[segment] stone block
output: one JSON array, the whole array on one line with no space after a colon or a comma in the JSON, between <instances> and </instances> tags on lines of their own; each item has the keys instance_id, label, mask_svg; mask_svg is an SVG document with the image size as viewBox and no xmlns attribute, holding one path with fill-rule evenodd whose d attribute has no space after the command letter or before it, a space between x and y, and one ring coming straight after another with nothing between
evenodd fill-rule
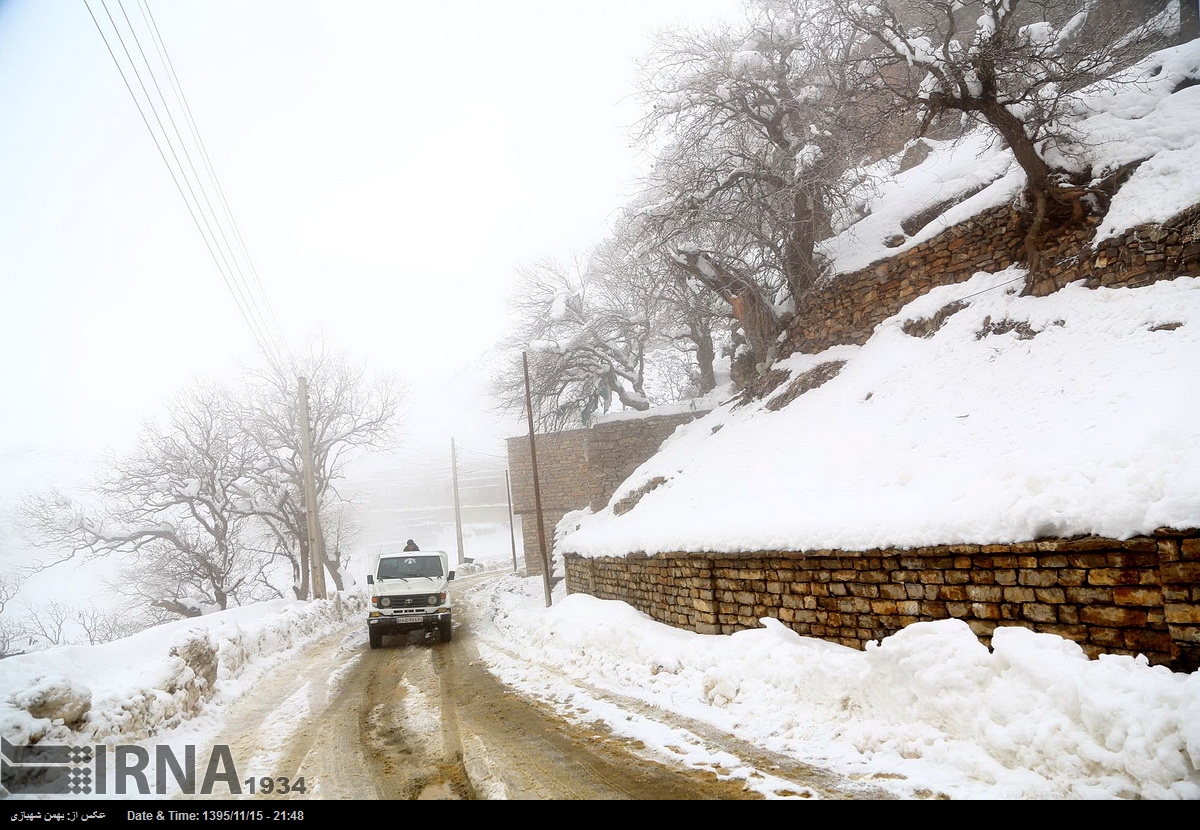
<instances>
[{"instance_id":1,"label":"stone block","mask_svg":"<svg viewBox=\"0 0 1200 830\"><path fill-rule=\"evenodd\" d=\"M1170 635L1175 642L1200 645L1200 625L1190 626L1170 626Z\"/></svg>"},{"instance_id":2,"label":"stone block","mask_svg":"<svg viewBox=\"0 0 1200 830\"><path fill-rule=\"evenodd\" d=\"M1185 604L1173 603L1165 606L1165 617L1168 623L1173 624L1200 624L1200 604Z\"/></svg>"},{"instance_id":3,"label":"stone block","mask_svg":"<svg viewBox=\"0 0 1200 830\"><path fill-rule=\"evenodd\" d=\"M1027 587L1005 587L1002 594L1004 601L1008 602L1023 603L1029 603L1034 601L1036 597L1035 589Z\"/></svg>"},{"instance_id":4,"label":"stone block","mask_svg":"<svg viewBox=\"0 0 1200 830\"><path fill-rule=\"evenodd\" d=\"M982 639L989 639L996 628L996 623L982 619L967 620L968 625L975 634Z\"/></svg>"},{"instance_id":5,"label":"stone block","mask_svg":"<svg viewBox=\"0 0 1200 830\"><path fill-rule=\"evenodd\" d=\"M1099 603L1108 604L1112 603L1112 588L1068 587L1065 591L1068 602L1082 607Z\"/></svg>"},{"instance_id":6,"label":"stone block","mask_svg":"<svg viewBox=\"0 0 1200 830\"><path fill-rule=\"evenodd\" d=\"M1087 571L1083 569L1075 568L1062 568L1057 570L1057 574L1058 584L1065 587L1082 585L1086 579Z\"/></svg>"},{"instance_id":7,"label":"stone block","mask_svg":"<svg viewBox=\"0 0 1200 830\"><path fill-rule=\"evenodd\" d=\"M1143 572L1137 569L1119 568L1097 568L1089 571L1086 582L1090 585L1099 586L1136 585L1141 584Z\"/></svg>"},{"instance_id":8,"label":"stone block","mask_svg":"<svg viewBox=\"0 0 1200 830\"><path fill-rule=\"evenodd\" d=\"M1147 621L1147 616L1145 611L1129 608L1119 608L1112 606L1088 606L1080 609L1080 620L1085 624L1097 626L1123 627L1140 626L1145 625Z\"/></svg>"},{"instance_id":9,"label":"stone block","mask_svg":"<svg viewBox=\"0 0 1200 830\"><path fill-rule=\"evenodd\" d=\"M1017 569L1008 568L994 571L993 580L996 584L1007 586L1012 585L1016 585L1018 580L1018 573Z\"/></svg>"},{"instance_id":10,"label":"stone block","mask_svg":"<svg viewBox=\"0 0 1200 830\"><path fill-rule=\"evenodd\" d=\"M1058 621L1058 615L1056 606L1039 603L1026 603L1021 606L1021 613L1023 618L1032 622L1041 623L1053 623Z\"/></svg>"},{"instance_id":11,"label":"stone block","mask_svg":"<svg viewBox=\"0 0 1200 830\"><path fill-rule=\"evenodd\" d=\"M1088 646L1109 648L1117 647L1124 648L1124 637L1122 629L1118 628L1110 628L1099 626L1092 626L1088 631Z\"/></svg>"},{"instance_id":12,"label":"stone block","mask_svg":"<svg viewBox=\"0 0 1200 830\"><path fill-rule=\"evenodd\" d=\"M1026 586L1046 587L1056 585L1057 583L1057 572L1052 570L1030 569L1023 569L1018 572L1018 584Z\"/></svg>"},{"instance_id":13,"label":"stone block","mask_svg":"<svg viewBox=\"0 0 1200 830\"><path fill-rule=\"evenodd\" d=\"M1161 589L1153 586L1139 587L1122 586L1113 588L1113 600L1119 606L1160 606L1163 600Z\"/></svg>"},{"instance_id":14,"label":"stone block","mask_svg":"<svg viewBox=\"0 0 1200 830\"><path fill-rule=\"evenodd\" d=\"M970 606L971 612L974 617L980 620L995 620L1001 618L1000 607L1000 603L982 602L973 602Z\"/></svg>"},{"instance_id":15,"label":"stone block","mask_svg":"<svg viewBox=\"0 0 1200 830\"><path fill-rule=\"evenodd\" d=\"M1002 600L1004 589L998 586L976 585L970 585L965 588L967 597L971 600L978 602L990 602L994 603Z\"/></svg>"},{"instance_id":16,"label":"stone block","mask_svg":"<svg viewBox=\"0 0 1200 830\"><path fill-rule=\"evenodd\" d=\"M1182 561L1180 562L1164 563L1160 569L1161 578L1164 583L1200 583L1200 561Z\"/></svg>"}]
</instances>

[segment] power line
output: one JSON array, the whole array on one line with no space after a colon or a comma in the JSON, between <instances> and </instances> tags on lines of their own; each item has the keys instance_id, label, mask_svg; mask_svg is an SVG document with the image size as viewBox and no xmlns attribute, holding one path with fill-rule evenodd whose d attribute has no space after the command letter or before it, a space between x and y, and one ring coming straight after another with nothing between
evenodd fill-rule
<instances>
[{"instance_id":1,"label":"power line","mask_svg":"<svg viewBox=\"0 0 1200 830\"><path fill-rule=\"evenodd\" d=\"M270 318L267 330L278 337L276 343L281 352L286 352L278 320L263 287L257 271L228 203L222 186L213 166L204 141L196 125L191 109L173 66L155 19L146 0L139 0L139 6L147 23L176 95L181 104L190 130L197 144L206 169L215 187L220 201L250 272L254 279L254 284ZM257 295L251 293L252 299Z\"/></svg>"},{"instance_id":2,"label":"power line","mask_svg":"<svg viewBox=\"0 0 1200 830\"><path fill-rule=\"evenodd\" d=\"M990 287L959 298L953 302L961 302L971 298L1003 287L1010 284L1026 278L1027 274L1022 275Z\"/></svg>"},{"instance_id":3,"label":"power line","mask_svg":"<svg viewBox=\"0 0 1200 830\"><path fill-rule=\"evenodd\" d=\"M419 447L439 453L443 451L443 447L425 440L408 438L405 444ZM495 459L506 461L508 460L507 456L494 454L472 449L455 444L458 450L469 452L473 454Z\"/></svg>"},{"instance_id":4,"label":"power line","mask_svg":"<svg viewBox=\"0 0 1200 830\"><path fill-rule=\"evenodd\" d=\"M217 219L219 218L213 208L212 202L202 180L177 124L169 103L164 95L156 73L149 60L133 25L121 0L116 0L143 62L149 71L150 78L162 104L175 136L179 139L180 147L204 198L209 214L213 215L214 223L224 245L222 256L228 266L231 260L238 273L237 283L239 291L251 314L255 319L260 331L268 335L274 334L265 324L255 296L245 284L245 276L241 271L241 267L227 237L225 230ZM160 59L165 50L165 44L155 42L159 49ZM209 166L210 179L216 184L215 174ZM227 260L224 255L226 249L230 253ZM231 225L234 220L226 211ZM193 137L199 138L193 128ZM178 88L173 83L173 87L178 93ZM273 346L278 345L272 341ZM203 150L202 144L198 142ZM162 125L160 120L160 129Z\"/></svg>"},{"instance_id":5,"label":"power line","mask_svg":"<svg viewBox=\"0 0 1200 830\"><path fill-rule=\"evenodd\" d=\"M121 0L116 1L152 84L157 92L174 135L168 130L125 39L105 0L101 4L117 41L128 63L129 72L117 57L117 53L88 0L83 1L161 157L246 325L262 352L283 364L282 340L277 322L255 273L261 303L270 313L274 326L269 325L255 293L247 283L229 239L231 233L240 242L246 261L251 262L213 169L173 71L168 68L168 74L187 114L188 122L205 162L209 178L220 194L228 225L234 230L227 234L213 205L204 179L196 168L183 135L179 129L161 85ZM165 43L151 34L160 56L169 64ZM145 105L135 92L129 73L134 76L144 97ZM147 108L160 131L153 130ZM176 143L187 162L187 168L180 159ZM203 196L203 204L197 193L197 188ZM168 149L175 165L168 159ZM188 177L188 167L193 175Z\"/></svg>"},{"instance_id":6,"label":"power line","mask_svg":"<svg viewBox=\"0 0 1200 830\"><path fill-rule=\"evenodd\" d=\"M507 456L503 456L494 454L472 449L467 447L459 446L458 449L478 455L506 461L508 460Z\"/></svg>"}]
</instances>

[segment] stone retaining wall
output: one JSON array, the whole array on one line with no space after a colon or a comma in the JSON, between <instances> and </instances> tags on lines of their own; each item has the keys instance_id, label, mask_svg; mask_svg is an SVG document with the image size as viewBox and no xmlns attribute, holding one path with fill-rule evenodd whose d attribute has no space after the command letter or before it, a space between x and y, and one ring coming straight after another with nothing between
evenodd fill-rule
<instances>
[{"instance_id":1,"label":"stone retaining wall","mask_svg":"<svg viewBox=\"0 0 1200 830\"><path fill-rule=\"evenodd\" d=\"M567 590L625 602L664 623L702 633L727 633L757 627L764 616L778 619L799 633L859 648L917 622L955 618L965 620L986 645L997 625L1019 625L1076 641L1088 654L1144 654L1150 662L1189 672L1200 666L1200 531L1193 530L1120 541L1095 537L1001 545L949 545L908 550L775 552L738 554L635 554L622 558L587 558L567 553L565 563Z\"/></svg>"},{"instance_id":2,"label":"stone retaining wall","mask_svg":"<svg viewBox=\"0 0 1200 830\"><path fill-rule=\"evenodd\" d=\"M790 349L814 354L836 344L864 344L879 323L899 312L903 306L937 286L963 282L979 271L997 272L1022 260L1024 228L1018 215L1007 206L986 212L902 253L854 272L842 274L824 284L789 326ZM1165 224L1142 226L1090 247L1095 225L1064 233L1042 253L1043 267L1029 280L1028 293L1041 297L1077 280L1086 280L1089 287L1137 286L1183 274L1200 275L1200 206Z\"/></svg>"}]
</instances>

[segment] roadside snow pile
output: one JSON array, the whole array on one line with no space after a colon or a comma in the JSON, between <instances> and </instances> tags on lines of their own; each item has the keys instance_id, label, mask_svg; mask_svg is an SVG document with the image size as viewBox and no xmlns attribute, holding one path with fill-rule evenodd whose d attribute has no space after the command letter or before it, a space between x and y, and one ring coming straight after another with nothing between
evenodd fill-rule
<instances>
[{"instance_id":1,"label":"roadside snow pile","mask_svg":"<svg viewBox=\"0 0 1200 830\"><path fill-rule=\"evenodd\" d=\"M988 544L1092 533L1121 539L1167 527L1200 526L1200 384L1200 279L1188 277L1134 289L1087 289L1076 283L1048 297L1021 297L1022 271L1010 270L935 289L878 326L866 345L835 347L816 355L797 354L775 365L791 376L767 399L723 407L680 429L621 485L604 511L579 518L579 529L563 538L560 550L594 556L683 551L857 550L962 543ZM824 381L781 403L805 375Z\"/></svg>"},{"instance_id":2,"label":"roadside snow pile","mask_svg":"<svg viewBox=\"0 0 1200 830\"><path fill-rule=\"evenodd\" d=\"M556 597L552 608L541 607L540 580L510 578L489 596L493 629L479 632L524 662L510 666L503 651L482 651L490 669L525 692L558 703L566 715L586 723L600 719L617 734L678 758L679 748L662 740L663 727L631 716L629 705L589 707L588 699L572 690L571 680L597 693L638 700L664 712L712 725L759 746L905 796L1001 799L1100 798L1200 799L1200 673L1182 674L1149 665L1145 659L1107 655L1092 661L1072 641L1015 627L997 628L991 651L959 620L918 623L861 651L798 635L774 619L761 620L766 627L727 635L701 635L660 624L625 604L578 594Z\"/></svg>"},{"instance_id":3,"label":"roadside snow pile","mask_svg":"<svg viewBox=\"0 0 1200 830\"><path fill-rule=\"evenodd\" d=\"M0 660L0 688L8 692L0 701L0 734L14 744L79 743L90 741L127 742L141 740L195 717L218 691L235 692L254 674L293 650L366 614L363 594L337 595L330 600L309 602L277 600L162 625L121 640L97 646L66 646Z\"/></svg>"}]
</instances>

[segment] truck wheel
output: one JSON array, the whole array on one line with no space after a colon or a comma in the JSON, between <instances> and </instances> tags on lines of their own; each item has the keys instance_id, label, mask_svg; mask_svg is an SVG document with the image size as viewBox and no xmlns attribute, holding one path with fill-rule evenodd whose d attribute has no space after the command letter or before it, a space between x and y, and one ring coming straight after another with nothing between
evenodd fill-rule
<instances>
[{"instance_id":1,"label":"truck wheel","mask_svg":"<svg viewBox=\"0 0 1200 830\"><path fill-rule=\"evenodd\" d=\"M442 642L447 643L451 641L452 637L452 622L450 616L448 615L439 621L438 625L440 638Z\"/></svg>"},{"instance_id":2,"label":"truck wheel","mask_svg":"<svg viewBox=\"0 0 1200 830\"><path fill-rule=\"evenodd\" d=\"M381 648L382 642L382 635L379 629L375 628L369 628L368 630L370 649L377 649Z\"/></svg>"}]
</instances>

